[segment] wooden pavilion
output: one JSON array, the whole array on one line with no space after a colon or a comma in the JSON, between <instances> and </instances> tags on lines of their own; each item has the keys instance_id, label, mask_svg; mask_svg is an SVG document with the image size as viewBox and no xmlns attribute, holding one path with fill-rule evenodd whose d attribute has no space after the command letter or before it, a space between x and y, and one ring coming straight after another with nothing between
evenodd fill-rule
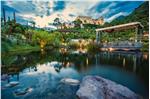
<instances>
[{"instance_id":1,"label":"wooden pavilion","mask_svg":"<svg viewBox=\"0 0 150 99\"><path fill-rule=\"evenodd\" d=\"M143 32L143 25L139 22L134 22L130 23L124 24L108 27L96 29L96 43L98 44L102 43L100 42L101 40L101 36L102 34L107 32L108 33L116 32L124 30L133 29L135 29L135 40L134 44L131 45L133 46L119 46L121 45L115 46L104 46L108 48L123 49L138 49L142 47L141 45L141 41Z\"/></svg>"}]
</instances>

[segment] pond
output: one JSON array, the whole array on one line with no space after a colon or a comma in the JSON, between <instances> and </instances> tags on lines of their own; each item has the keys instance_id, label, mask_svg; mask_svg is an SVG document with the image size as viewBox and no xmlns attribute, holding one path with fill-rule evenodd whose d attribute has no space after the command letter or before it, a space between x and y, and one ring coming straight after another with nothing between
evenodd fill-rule
<instances>
[{"instance_id":1,"label":"pond","mask_svg":"<svg viewBox=\"0 0 150 99\"><path fill-rule=\"evenodd\" d=\"M42 53L40 52L35 52L16 54L10 54L2 55L2 71L1 90L2 99L75 99L77 98L75 94L79 87L80 86L67 86L61 83L61 79L65 78L69 78L78 79L80 82L84 76L89 75L98 75L116 82L123 85L127 87L136 93L139 94L145 98L148 98L149 89L149 58L148 53L136 52L104 52L84 54L72 54L62 55L57 49L52 51L47 51ZM28 88L33 89L29 91L29 93L22 95L17 95L15 92L19 90L25 90ZM19 82L13 86L8 86L9 83L14 81ZM52 66L51 63L61 63L61 66Z\"/></svg>"}]
</instances>

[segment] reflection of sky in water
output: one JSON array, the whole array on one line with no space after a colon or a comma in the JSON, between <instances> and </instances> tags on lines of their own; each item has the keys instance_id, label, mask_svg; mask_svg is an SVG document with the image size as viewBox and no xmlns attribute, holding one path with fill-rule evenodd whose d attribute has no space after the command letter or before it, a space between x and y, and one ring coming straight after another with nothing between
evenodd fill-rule
<instances>
[{"instance_id":1,"label":"reflection of sky in water","mask_svg":"<svg viewBox=\"0 0 150 99\"><path fill-rule=\"evenodd\" d=\"M30 71L29 73L28 69L24 71L23 75L30 76L38 76L43 74L46 75L52 75L52 77L61 78L67 77L74 78L75 76L79 76L78 72L74 69L69 67L69 68L62 67L59 72L57 72L54 66L50 66L49 64L40 64L42 65L38 64L36 67L37 71Z\"/></svg>"},{"instance_id":2,"label":"reflection of sky in water","mask_svg":"<svg viewBox=\"0 0 150 99\"><path fill-rule=\"evenodd\" d=\"M35 68L28 68L23 71L19 76L20 77L19 79L20 85L18 87L14 87L14 89L21 88L31 87L35 90L30 94L26 95L26 97L31 96L38 95L36 96L40 95L43 96L44 94L48 94L48 92L53 92L58 88L56 87L60 84L60 80L63 78L79 78L79 74L78 73L75 69L68 67L69 68L62 67L60 71L61 72L57 72L54 67L55 66L51 66L47 63L48 64L37 64L36 69L38 70L36 71L35 72ZM7 90L2 90L7 93L9 91L6 91L11 89L5 89ZM11 79L11 81L12 81L16 80L14 76L14 79ZM13 95L9 95L12 96L13 98ZM5 97L9 98L6 96L5 96Z\"/></svg>"}]
</instances>

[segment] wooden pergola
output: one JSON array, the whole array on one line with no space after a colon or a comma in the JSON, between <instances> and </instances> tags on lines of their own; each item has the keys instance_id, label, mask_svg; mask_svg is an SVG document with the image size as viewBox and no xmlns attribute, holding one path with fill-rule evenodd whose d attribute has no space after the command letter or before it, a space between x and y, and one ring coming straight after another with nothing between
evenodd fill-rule
<instances>
[{"instance_id":1,"label":"wooden pergola","mask_svg":"<svg viewBox=\"0 0 150 99\"><path fill-rule=\"evenodd\" d=\"M133 22L125 24L124 24L108 27L96 29L96 42L97 44L100 43L100 38L102 34L102 33L107 32L109 33L116 32L123 30L134 29L135 28L136 37L135 38L135 42L141 42L142 35L143 31L143 25L139 22Z\"/></svg>"}]
</instances>

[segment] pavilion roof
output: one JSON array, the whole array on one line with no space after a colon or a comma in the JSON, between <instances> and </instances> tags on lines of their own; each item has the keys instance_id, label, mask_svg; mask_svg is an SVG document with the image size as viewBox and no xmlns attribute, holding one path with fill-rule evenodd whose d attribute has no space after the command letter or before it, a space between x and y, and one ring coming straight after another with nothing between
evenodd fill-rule
<instances>
[{"instance_id":1,"label":"pavilion roof","mask_svg":"<svg viewBox=\"0 0 150 99\"><path fill-rule=\"evenodd\" d=\"M139 22L132 22L130 23L122 24L109 27L102 28L96 29L97 32L101 32L99 31L106 32L112 32L116 31L125 30L138 27L143 28L143 25Z\"/></svg>"}]
</instances>

